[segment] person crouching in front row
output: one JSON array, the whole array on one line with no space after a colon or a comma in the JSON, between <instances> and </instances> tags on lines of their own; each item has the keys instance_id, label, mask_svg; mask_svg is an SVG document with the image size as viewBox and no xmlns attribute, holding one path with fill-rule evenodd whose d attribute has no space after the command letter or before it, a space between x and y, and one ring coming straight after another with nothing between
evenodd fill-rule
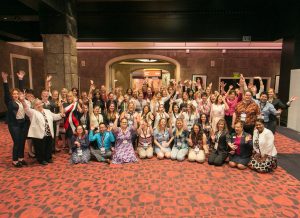
<instances>
[{"instance_id":1,"label":"person crouching in front row","mask_svg":"<svg viewBox=\"0 0 300 218\"><path fill-rule=\"evenodd\" d=\"M24 108L26 114L30 119L31 122L28 133L28 137L31 137L35 148L36 153L36 157L39 163L43 165L47 165L49 163L53 163L52 156L52 143L54 136L53 121L57 121L63 118L65 114L54 114L49 110L43 108L43 104L41 100L37 99L33 102L33 109L29 108L25 101L24 93L20 95L20 100Z\"/></svg>"},{"instance_id":2,"label":"person crouching in front row","mask_svg":"<svg viewBox=\"0 0 300 218\"><path fill-rule=\"evenodd\" d=\"M195 162L204 163L205 161L205 154L207 154L209 153L209 149L207 143L207 139L205 134L200 127L200 125L198 124L194 124L192 128L191 132L189 136L188 142L190 147L189 150L188 156L188 160L192 162L197 161Z\"/></svg>"},{"instance_id":3,"label":"person crouching in front row","mask_svg":"<svg viewBox=\"0 0 300 218\"><path fill-rule=\"evenodd\" d=\"M105 162L109 164L110 164L111 161L110 161L112 154L111 148L111 144L115 141L115 138L112 132L110 131L111 127L109 127L109 131L108 132L104 123L100 123L99 128L99 129L92 126L91 125L91 130L89 134L89 138L90 142L96 141L94 142L96 142L95 146L91 146L90 148L92 156L98 161L101 162Z\"/></svg>"},{"instance_id":4,"label":"person crouching in front row","mask_svg":"<svg viewBox=\"0 0 300 218\"><path fill-rule=\"evenodd\" d=\"M85 130L83 126L81 125L80 125L76 127L75 132L71 139L71 147L72 153L71 158L71 162L75 164L82 163L88 163L91 157L89 147L89 140Z\"/></svg>"},{"instance_id":5,"label":"person crouching in front row","mask_svg":"<svg viewBox=\"0 0 300 218\"><path fill-rule=\"evenodd\" d=\"M253 148L252 145L252 139L251 135L243 131L243 125L241 122L237 122L234 127L235 131L228 140L228 144L231 149L229 153L229 166L234 168L235 167L236 167L241 170L242 170L246 169L251 158Z\"/></svg>"}]
</instances>

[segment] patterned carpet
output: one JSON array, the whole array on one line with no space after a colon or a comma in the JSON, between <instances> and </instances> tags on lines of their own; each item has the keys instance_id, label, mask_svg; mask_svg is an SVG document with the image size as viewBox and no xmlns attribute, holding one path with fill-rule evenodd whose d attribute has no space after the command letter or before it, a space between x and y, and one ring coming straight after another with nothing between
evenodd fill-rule
<instances>
[{"instance_id":1,"label":"patterned carpet","mask_svg":"<svg viewBox=\"0 0 300 218\"><path fill-rule=\"evenodd\" d=\"M68 155L61 152L55 157L55 163L45 167L37 165L34 161L27 158L31 165L19 169L13 168L11 164L11 140L5 125L1 122L0 127L0 159L0 217L20 217L24 218L45 217L169 217L277 217L298 217L300 213L300 182L279 167L276 172L268 175L255 173L249 170L241 171L224 166L219 168L210 166L206 163L202 165L185 161L181 163L168 160L159 161L155 158L133 164L117 165L108 165L92 162L86 165L70 165ZM276 135L276 143L280 153L300 153L300 144L281 135Z\"/></svg>"}]
</instances>

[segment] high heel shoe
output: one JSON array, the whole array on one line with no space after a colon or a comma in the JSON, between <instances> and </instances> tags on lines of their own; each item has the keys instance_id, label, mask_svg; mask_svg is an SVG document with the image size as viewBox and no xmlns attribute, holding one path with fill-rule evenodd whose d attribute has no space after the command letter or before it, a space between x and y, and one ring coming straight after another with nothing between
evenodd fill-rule
<instances>
[{"instance_id":1,"label":"high heel shoe","mask_svg":"<svg viewBox=\"0 0 300 218\"><path fill-rule=\"evenodd\" d=\"M28 153L28 157L31 158L35 158L35 155L30 153Z\"/></svg>"}]
</instances>

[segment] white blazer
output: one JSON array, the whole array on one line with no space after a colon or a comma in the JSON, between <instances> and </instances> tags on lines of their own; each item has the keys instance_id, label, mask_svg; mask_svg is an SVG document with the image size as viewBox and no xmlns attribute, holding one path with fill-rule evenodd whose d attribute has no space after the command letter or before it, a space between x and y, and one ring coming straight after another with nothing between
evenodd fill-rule
<instances>
[{"instance_id":1,"label":"white blazer","mask_svg":"<svg viewBox=\"0 0 300 218\"><path fill-rule=\"evenodd\" d=\"M45 135L45 120L42 113L34 109L27 107L25 110L26 115L29 117L31 122L30 125L28 133L28 137L43 139ZM50 128L51 136L54 137L53 122L54 121L60 120L62 118L60 114L55 114L51 112L51 111L47 109L43 109L45 113Z\"/></svg>"}]
</instances>

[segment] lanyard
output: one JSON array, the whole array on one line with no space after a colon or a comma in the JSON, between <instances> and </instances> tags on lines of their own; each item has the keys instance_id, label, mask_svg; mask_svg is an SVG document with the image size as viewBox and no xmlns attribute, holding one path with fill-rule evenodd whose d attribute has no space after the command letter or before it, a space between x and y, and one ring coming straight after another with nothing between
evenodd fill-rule
<instances>
[{"instance_id":1,"label":"lanyard","mask_svg":"<svg viewBox=\"0 0 300 218\"><path fill-rule=\"evenodd\" d=\"M104 132L101 138L103 148L104 146L104 141L106 134Z\"/></svg>"}]
</instances>

